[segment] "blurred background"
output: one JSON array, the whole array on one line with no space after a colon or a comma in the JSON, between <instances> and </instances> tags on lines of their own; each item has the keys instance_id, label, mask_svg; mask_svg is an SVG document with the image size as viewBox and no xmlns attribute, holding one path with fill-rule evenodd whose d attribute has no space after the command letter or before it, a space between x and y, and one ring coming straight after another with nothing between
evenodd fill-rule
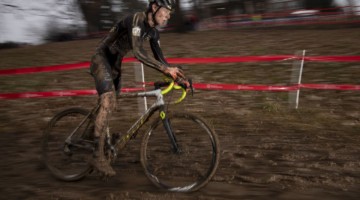
<instances>
[{"instance_id":1,"label":"blurred background","mask_svg":"<svg viewBox=\"0 0 360 200\"><path fill-rule=\"evenodd\" d=\"M338 24L357 25L360 20L360 0L205 0L179 0L176 12L167 26L161 31L170 31L183 32L200 30L263 27L286 26ZM0 0L0 41L2 49L29 44L39 44L51 41L65 41L102 36L116 21L128 14L138 11L144 11L147 5L147 0L133 0L129 1L121 0L43 0L29 3L25 0Z\"/></svg>"}]
</instances>

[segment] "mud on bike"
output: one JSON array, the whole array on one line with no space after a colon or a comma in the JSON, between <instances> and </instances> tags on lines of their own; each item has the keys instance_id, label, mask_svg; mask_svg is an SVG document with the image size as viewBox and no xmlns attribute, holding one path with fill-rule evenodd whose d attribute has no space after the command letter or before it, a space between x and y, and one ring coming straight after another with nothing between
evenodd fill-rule
<instances>
[{"instance_id":1,"label":"mud on bike","mask_svg":"<svg viewBox=\"0 0 360 200\"><path fill-rule=\"evenodd\" d=\"M169 191L180 192L186 192L195 191L205 186L215 174L219 161L219 142L216 133L202 118L187 112L168 112L170 105L181 102L185 99L187 92L184 88L172 81L157 82L154 90L141 92L120 94L118 98L155 97L155 101L152 105L128 130L125 134L120 135L111 133L107 127L104 150L107 157L113 164L118 154L130 140L135 138L142 126L147 123L153 122L146 131L142 139L140 150L140 161L148 179L158 187ZM99 102L91 111L81 108L69 108L58 113L49 122L45 131L42 149L44 162L53 176L64 181L78 181L93 171L93 167L88 163L89 156L93 155L94 147L93 135L95 118L100 106ZM165 103L165 95L175 90L181 90L182 96L175 101ZM155 120L148 120L154 115Z\"/></svg>"}]
</instances>

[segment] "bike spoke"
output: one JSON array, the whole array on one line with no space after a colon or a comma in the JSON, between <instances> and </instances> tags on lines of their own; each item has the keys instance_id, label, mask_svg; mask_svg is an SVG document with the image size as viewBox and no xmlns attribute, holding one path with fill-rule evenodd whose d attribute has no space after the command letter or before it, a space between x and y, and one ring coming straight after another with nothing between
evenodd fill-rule
<instances>
[{"instance_id":1,"label":"bike spoke","mask_svg":"<svg viewBox=\"0 0 360 200\"><path fill-rule=\"evenodd\" d=\"M88 159L92 154L92 145L91 136L93 132L93 127L91 124L93 121L89 119L84 121L87 111L80 109L70 109L62 112L55 116L49 123L49 127L44 134L45 140L43 148L45 162L50 170L57 178L68 181L77 180L83 177L90 169L88 163ZM81 122L85 122L82 125Z\"/></svg>"},{"instance_id":2,"label":"bike spoke","mask_svg":"<svg viewBox=\"0 0 360 200\"><path fill-rule=\"evenodd\" d=\"M205 129L198 121L182 116L178 116L174 117L170 117L171 125L171 129L174 134L180 153L173 153L167 131L162 124L152 127L151 132L144 138L146 146L142 146L144 156L142 158L143 165L150 180L160 187L173 191L190 191L198 189L207 183L215 172L219 158L218 159L217 146L217 140L213 140L215 137L214 133L209 129Z\"/></svg>"}]
</instances>

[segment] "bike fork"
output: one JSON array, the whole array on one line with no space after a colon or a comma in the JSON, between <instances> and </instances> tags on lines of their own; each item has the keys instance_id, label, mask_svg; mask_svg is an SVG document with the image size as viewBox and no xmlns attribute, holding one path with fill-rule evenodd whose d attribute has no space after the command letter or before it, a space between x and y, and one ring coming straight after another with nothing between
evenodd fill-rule
<instances>
[{"instance_id":1,"label":"bike fork","mask_svg":"<svg viewBox=\"0 0 360 200\"><path fill-rule=\"evenodd\" d=\"M182 152L181 151L177 143L176 137L172 129L170 120L166 115L164 111L163 110L160 112L160 116L162 120L164 128L165 129L170 141L172 148L173 152L178 154L178 153Z\"/></svg>"}]
</instances>

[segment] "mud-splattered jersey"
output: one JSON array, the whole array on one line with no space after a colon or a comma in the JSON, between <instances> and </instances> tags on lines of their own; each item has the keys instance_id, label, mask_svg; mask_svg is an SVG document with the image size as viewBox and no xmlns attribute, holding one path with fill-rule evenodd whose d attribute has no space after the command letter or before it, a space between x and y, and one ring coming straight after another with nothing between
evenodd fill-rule
<instances>
[{"instance_id":1,"label":"mud-splattered jersey","mask_svg":"<svg viewBox=\"0 0 360 200\"><path fill-rule=\"evenodd\" d=\"M121 63L122 58L132 49L134 55L138 60L146 65L158 70L162 71L169 65L165 59L159 45L159 33L157 29L149 26L147 16L145 12L138 12L123 19L119 21L113 26L108 35L103 38L97 48L97 53L103 54L106 57L114 71L118 71ZM149 41L153 54L153 56L149 56L142 46L145 41Z\"/></svg>"}]
</instances>

